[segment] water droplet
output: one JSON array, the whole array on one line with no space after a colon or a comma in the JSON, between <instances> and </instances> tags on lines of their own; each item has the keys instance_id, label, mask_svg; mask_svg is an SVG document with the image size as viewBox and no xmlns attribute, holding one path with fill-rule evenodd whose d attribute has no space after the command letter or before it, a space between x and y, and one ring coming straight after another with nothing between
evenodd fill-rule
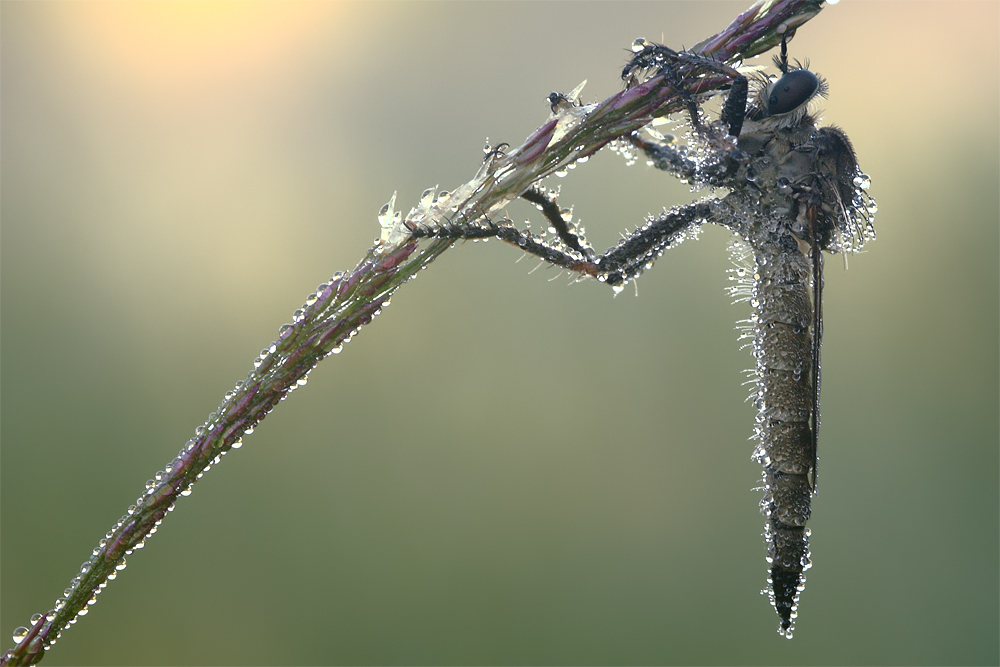
<instances>
[{"instance_id":1,"label":"water droplet","mask_svg":"<svg viewBox=\"0 0 1000 667\"><path fill-rule=\"evenodd\" d=\"M28 629L22 626L15 629L12 636L14 642L19 644L20 642L24 640L28 633Z\"/></svg>"},{"instance_id":2,"label":"water droplet","mask_svg":"<svg viewBox=\"0 0 1000 667\"><path fill-rule=\"evenodd\" d=\"M244 431L244 435L251 435L254 431L254 427L250 426Z\"/></svg>"},{"instance_id":3,"label":"water droplet","mask_svg":"<svg viewBox=\"0 0 1000 667\"><path fill-rule=\"evenodd\" d=\"M330 352L333 354L338 354L342 351L343 347L342 344L339 344L332 348Z\"/></svg>"},{"instance_id":4,"label":"water droplet","mask_svg":"<svg viewBox=\"0 0 1000 667\"><path fill-rule=\"evenodd\" d=\"M127 566L126 559L122 558L120 562L115 565L115 570L120 571L124 570Z\"/></svg>"},{"instance_id":5,"label":"water droplet","mask_svg":"<svg viewBox=\"0 0 1000 667\"><path fill-rule=\"evenodd\" d=\"M192 486L189 485L189 486L182 491L180 493L181 496L190 496L192 492Z\"/></svg>"},{"instance_id":6,"label":"water droplet","mask_svg":"<svg viewBox=\"0 0 1000 667\"><path fill-rule=\"evenodd\" d=\"M644 50L645 47L648 43L645 38L638 38L633 41L631 48L634 53L638 53Z\"/></svg>"},{"instance_id":7,"label":"water droplet","mask_svg":"<svg viewBox=\"0 0 1000 667\"><path fill-rule=\"evenodd\" d=\"M377 216L378 221L383 228L388 226L396 194L394 193L392 199L381 207Z\"/></svg>"},{"instance_id":8,"label":"water droplet","mask_svg":"<svg viewBox=\"0 0 1000 667\"><path fill-rule=\"evenodd\" d=\"M233 449L238 449L242 447L243 443L241 438L237 438L231 445L232 450Z\"/></svg>"}]
</instances>

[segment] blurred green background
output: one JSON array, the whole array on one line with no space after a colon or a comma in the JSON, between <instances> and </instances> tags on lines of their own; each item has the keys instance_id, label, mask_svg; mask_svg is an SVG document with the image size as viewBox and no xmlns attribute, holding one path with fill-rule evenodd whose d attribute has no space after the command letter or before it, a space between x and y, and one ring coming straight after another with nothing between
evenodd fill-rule
<instances>
[{"instance_id":1,"label":"blurred green background","mask_svg":"<svg viewBox=\"0 0 1000 667\"><path fill-rule=\"evenodd\" d=\"M781 639L766 599L758 466L750 460L753 413L741 372L752 360L736 341L735 321L748 313L725 296L728 234L716 228L673 251L620 297L593 282L572 285L500 243L459 246L398 292L390 307L201 482L80 623L64 634L45 664L996 664L998 660L998 243L998 4L981 2L844 3L830 8L800 30L790 49L831 81L824 117L849 132L879 205L877 240L845 270L839 257L827 259L821 484L812 519L814 560L794 641ZM589 80L585 102L613 95L634 37L688 46L722 29L748 3L4 3L0 4L2 51L2 651L14 628L50 606L102 536L203 420L318 283L356 263L378 233L375 212L397 190L405 213L425 187L455 188L475 173L486 138L518 144L547 118L546 94ZM603 152L562 181L564 195L600 249L651 212L693 197L666 175ZM514 219L539 215L517 204Z\"/></svg>"}]
</instances>

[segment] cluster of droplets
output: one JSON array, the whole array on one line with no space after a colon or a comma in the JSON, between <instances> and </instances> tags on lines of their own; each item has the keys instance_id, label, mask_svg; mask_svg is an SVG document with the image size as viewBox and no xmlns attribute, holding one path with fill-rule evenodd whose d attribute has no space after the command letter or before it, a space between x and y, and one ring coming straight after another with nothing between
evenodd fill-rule
<instances>
[{"instance_id":1,"label":"cluster of droplets","mask_svg":"<svg viewBox=\"0 0 1000 667\"><path fill-rule=\"evenodd\" d=\"M639 151L628 141L624 139L615 139L609 143L607 147L611 152L619 155L624 159L627 166L632 166L637 162L639 155Z\"/></svg>"},{"instance_id":2,"label":"cluster of droplets","mask_svg":"<svg viewBox=\"0 0 1000 667\"><path fill-rule=\"evenodd\" d=\"M839 212L838 234L833 247L833 252L850 253L858 252L868 241L875 239L874 218L878 209L877 204L868 191L871 185L871 179L864 173L857 171L852 180L854 188L851 202L847 203L846 209Z\"/></svg>"},{"instance_id":3,"label":"cluster of droplets","mask_svg":"<svg viewBox=\"0 0 1000 667\"><path fill-rule=\"evenodd\" d=\"M514 169L510 164L495 171L495 164L501 153L499 149L486 144L487 157L474 178L454 191L438 190L437 186L424 190L417 203L404 218L395 208L396 194L379 210L378 219L381 229L381 236L376 241L380 252L391 252L411 237L412 230L421 230L427 235L433 236L467 214L464 210L473 198L482 197L487 189L500 181ZM478 217L503 208L510 200L503 200L492 203L490 209L472 217Z\"/></svg>"}]
</instances>

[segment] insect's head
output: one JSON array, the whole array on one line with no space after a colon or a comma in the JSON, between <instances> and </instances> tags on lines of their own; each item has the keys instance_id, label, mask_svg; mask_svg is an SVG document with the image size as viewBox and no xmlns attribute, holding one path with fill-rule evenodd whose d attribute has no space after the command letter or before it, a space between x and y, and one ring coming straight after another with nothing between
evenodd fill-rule
<instances>
[{"instance_id":1,"label":"insect's head","mask_svg":"<svg viewBox=\"0 0 1000 667\"><path fill-rule=\"evenodd\" d=\"M829 87L825 79L808 68L808 61L804 64L796 61L790 66L787 56L786 42L782 40L781 55L774 58L775 66L782 72L780 77L760 75L756 77L751 88L747 117L753 121L763 121L767 124L779 127L791 127L796 125L807 115L809 103L817 97L825 98Z\"/></svg>"}]
</instances>

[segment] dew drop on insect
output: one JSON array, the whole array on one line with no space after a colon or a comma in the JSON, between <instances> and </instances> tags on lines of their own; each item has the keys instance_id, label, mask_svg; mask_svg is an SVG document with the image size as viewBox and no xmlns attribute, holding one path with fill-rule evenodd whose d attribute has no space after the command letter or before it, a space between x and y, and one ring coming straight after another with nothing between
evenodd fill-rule
<instances>
[{"instance_id":1,"label":"dew drop on insect","mask_svg":"<svg viewBox=\"0 0 1000 667\"><path fill-rule=\"evenodd\" d=\"M120 571L124 570L127 566L126 559L122 558L120 562L115 565L115 570Z\"/></svg>"},{"instance_id":2,"label":"dew drop on insect","mask_svg":"<svg viewBox=\"0 0 1000 667\"><path fill-rule=\"evenodd\" d=\"M342 350L343 348L343 344L339 344L332 348L330 352L333 354L339 354Z\"/></svg>"},{"instance_id":3,"label":"dew drop on insect","mask_svg":"<svg viewBox=\"0 0 1000 667\"><path fill-rule=\"evenodd\" d=\"M28 628L22 626L15 629L13 633L12 638L14 642L19 644L27 636L28 632Z\"/></svg>"},{"instance_id":4,"label":"dew drop on insect","mask_svg":"<svg viewBox=\"0 0 1000 667\"><path fill-rule=\"evenodd\" d=\"M244 431L244 435L251 435L254 431L254 427L252 426L250 427L249 427Z\"/></svg>"},{"instance_id":5,"label":"dew drop on insect","mask_svg":"<svg viewBox=\"0 0 1000 667\"><path fill-rule=\"evenodd\" d=\"M180 492L180 495L186 497L191 495L192 491L192 486L188 485L184 490Z\"/></svg>"},{"instance_id":6,"label":"dew drop on insect","mask_svg":"<svg viewBox=\"0 0 1000 667\"><path fill-rule=\"evenodd\" d=\"M634 40L631 48L634 53L638 53L642 51L648 43L645 38L638 38Z\"/></svg>"},{"instance_id":7,"label":"dew drop on insect","mask_svg":"<svg viewBox=\"0 0 1000 667\"><path fill-rule=\"evenodd\" d=\"M865 174L860 174L853 179L854 185L863 189L869 189L871 184L870 178Z\"/></svg>"},{"instance_id":8,"label":"dew drop on insect","mask_svg":"<svg viewBox=\"0 0 1000 667\"><path fill-rule=\"evenodd\" d=\"M623 291L625 286L625 283L619 283L621 284L613 285L612 288L613 293L617 295Z\"/></svg>"},{"instance_id":9,"label":"dew drop on insect","mask_svg":"<svg viewBox=\"0 0 1000 667\"><path fill-rule=\"evenodd\" d=\"M237 438L231 445L232 450L233 449L238 449L242 447L243 443L241 438Z\"/></svg>"}]
</instances>

